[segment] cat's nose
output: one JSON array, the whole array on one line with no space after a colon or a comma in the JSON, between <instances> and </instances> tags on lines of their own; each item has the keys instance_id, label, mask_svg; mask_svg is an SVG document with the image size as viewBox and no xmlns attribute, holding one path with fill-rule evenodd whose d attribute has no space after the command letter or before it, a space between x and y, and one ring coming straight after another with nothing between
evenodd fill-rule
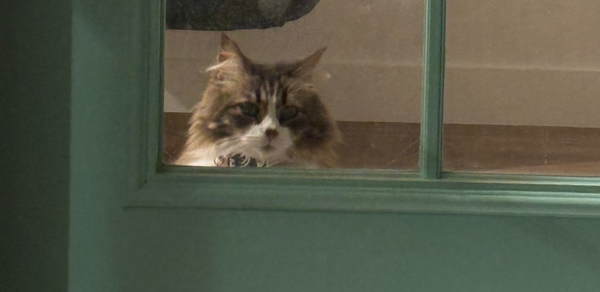
<instances>
[{"instance_id":1,"label":"cat's nose","mask_svg":"<svg viewBox=\"0 0 600 292\"><path fill-rule=\"evenodd\" d=\"M267 129L265 132L265 134L270 143L270 141L271 141L278 136L278 131L274 129Z\"/></svg>"}]
</instances>

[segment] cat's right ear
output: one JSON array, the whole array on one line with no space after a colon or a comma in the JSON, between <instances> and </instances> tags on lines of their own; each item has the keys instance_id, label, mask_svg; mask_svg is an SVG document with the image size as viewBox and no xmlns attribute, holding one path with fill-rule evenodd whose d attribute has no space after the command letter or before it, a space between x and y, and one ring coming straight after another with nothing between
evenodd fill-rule
<instances>
[{"instance_id":1,"label":"cat's right ear","mask_svg":"<svg viewBox=\"0 0 600 292\"><path fill-rule=\"evenodd\" d=\"M314 72L321 57L327 48L325 47L318 50L309 56L304 59L299 61L292 66L292 75L300 77L311 76Z\"/></svg>"},{"instance_id":2,"label":"cat's right ear","mask_svg":"<svg viewBox=\"0 0 600 292\"><path fill-rule=\"evenodd\" d=\"M221 42L218 55L217 60L220 63L224 62L232 58L237 58L244 63L245 58L242 53L237 44L232 40L223 32L221 35Z\"/></svg>"}]
</instances>

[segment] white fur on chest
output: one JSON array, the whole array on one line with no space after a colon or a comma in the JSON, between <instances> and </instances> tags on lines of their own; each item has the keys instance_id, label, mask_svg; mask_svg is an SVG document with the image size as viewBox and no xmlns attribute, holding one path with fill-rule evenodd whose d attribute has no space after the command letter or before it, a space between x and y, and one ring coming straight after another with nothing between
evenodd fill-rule
<instances>
[{"instance_id":1,"label":"white fur on chest","mask_svg":"<svg viewBox=\"0 0 600 292\"><path fill-rule=\"evenodd\" d=\"M282 164L288 164L292 163L292 159L288 156L288 150L293 144L288 129L279 129L279 136L270 141L266 138L263 130L258 129L259 125L255 125L240 137L231 137L217 144L195 149L189 153L192 158L186 165L197 166L217 166L215 160L219 157L230 157L239 154L243 156L256 159L257 161L266 162L268 166L276 166Z\"/></svg>"},{"instance_id":2,"label":"white fur on chest","mask_svg":"<svg viewBox=\"0 0 600 292\"><path fill-rule=\"evenodd\" d=\"M210 146L208 147L200 148L195 150L191 153L193 158L190 162L185 163L185 165L193 166L212 167L217 166L216 159L220 156L224 156L226 157L234 155L228 151L219 151L219 147L215 146ZM286 167L310 169L316 169L321 167L313 162L311 162L301 159L294 159L286 156L284 157L277 157L273 156L270 160L268 156L264 158L253 156L248 156L256 159L262 162L266 162L266 167Z\"/></svg>"}]
</instances>

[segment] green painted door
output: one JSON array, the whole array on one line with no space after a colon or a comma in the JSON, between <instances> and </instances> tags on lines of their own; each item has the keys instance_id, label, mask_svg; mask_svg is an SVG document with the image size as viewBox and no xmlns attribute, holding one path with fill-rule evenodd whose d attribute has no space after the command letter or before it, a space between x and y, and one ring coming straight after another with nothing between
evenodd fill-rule
<instances>
[{"instance_id":1,"label":"green painted door","mask_svg":"<svg viewBox=\"0 0 600 292\"><path fill-rule=\"evenodd\" d=\"M158 56L148 32L159 34L159 27L148 27L154 11L143 1L81 1L25 6L11 1L15 17L3 18L3 32L20 24L33 38L23 38L15 33L8 34L13 45L8 47L9 67L3 67L3 89L21 99L4 99L3 132L16 138L2 143L3 155L11 165L2 174L2 227L9 236L4 238L2 279L3 291L391 291L598 291L600 287L600 221L596 218L560 217L560 200L549 196L543 216L526 215L535 201L526 201L531 192L513 183L492 185L512 190L493 194L498 201L484 201L461 208L460 200L467 198L460 177L448 184L410 177L381 186L371 181L351 180L329 181L326 189L303 188L301 177L286 178L298 188L292 196L277 195L278 190L263 172L253 185L246 179L231 179L230 174L184 173L180 170L157 171L146 163L157 144L143 143L149 151L140 150L137 142L147 139L144 131L159 124L158 112L148 112L143 101L159 93L154 82L158 65L147 62ZM563 199L593 215L595 208L593 184L576 201ZM432 195L420 201L403 188L405 183L419 189L427 189ZM443 203L436 194L446 192L451 209L428 207L427 199ZM385 208L387 193L373 193L375 189L390 189L393 204L406 207ZM542 187L556 185L546 192L560 194L570 191L547 181ZM237 185L245 186L251 197L229 190ZM19 57L24 54L40 57L31 62ZM344 185L357 189L345 198ZM214 180L224 186L221 197ZM22 127L6 126L17 119ZM292 206L278 199L295 199ZM451 194L445 188L450 186L459 189ZM336 198L326 206L328 194ZM40 17L27 18L32 10ZM511 200L501 200L503 194L512 196ZM147 119L157 124L145 125ZM42 60L58 60L48 64Z\"/></svg>"}]
</instances>

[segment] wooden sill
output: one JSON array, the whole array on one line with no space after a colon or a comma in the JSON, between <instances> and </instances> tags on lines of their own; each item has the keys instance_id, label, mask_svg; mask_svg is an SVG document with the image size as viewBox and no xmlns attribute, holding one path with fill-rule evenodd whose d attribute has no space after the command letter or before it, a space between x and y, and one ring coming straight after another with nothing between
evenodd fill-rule
<instances>
[{"instance_id":1,"label":"wooden sill","mask_svg":"<svg viewBox=\"0 0 600 292\"><path fill-rule=\"evenodd\" d=\"M600 175L600 129L592 128L480 125L460 125L450 124L445 126L444 157L444 170L495 173L594 176ZM339 164L340 168L364 168L416 170L418 165L419 152L419 124L412 123L353 122L339 121L338 125L344 137L345 145L338 150L341 158ZM185 141L190 113L165 113L163 139L163 159L165 163L172 162L179 154Z\"/></svg>"}]
</instances>

